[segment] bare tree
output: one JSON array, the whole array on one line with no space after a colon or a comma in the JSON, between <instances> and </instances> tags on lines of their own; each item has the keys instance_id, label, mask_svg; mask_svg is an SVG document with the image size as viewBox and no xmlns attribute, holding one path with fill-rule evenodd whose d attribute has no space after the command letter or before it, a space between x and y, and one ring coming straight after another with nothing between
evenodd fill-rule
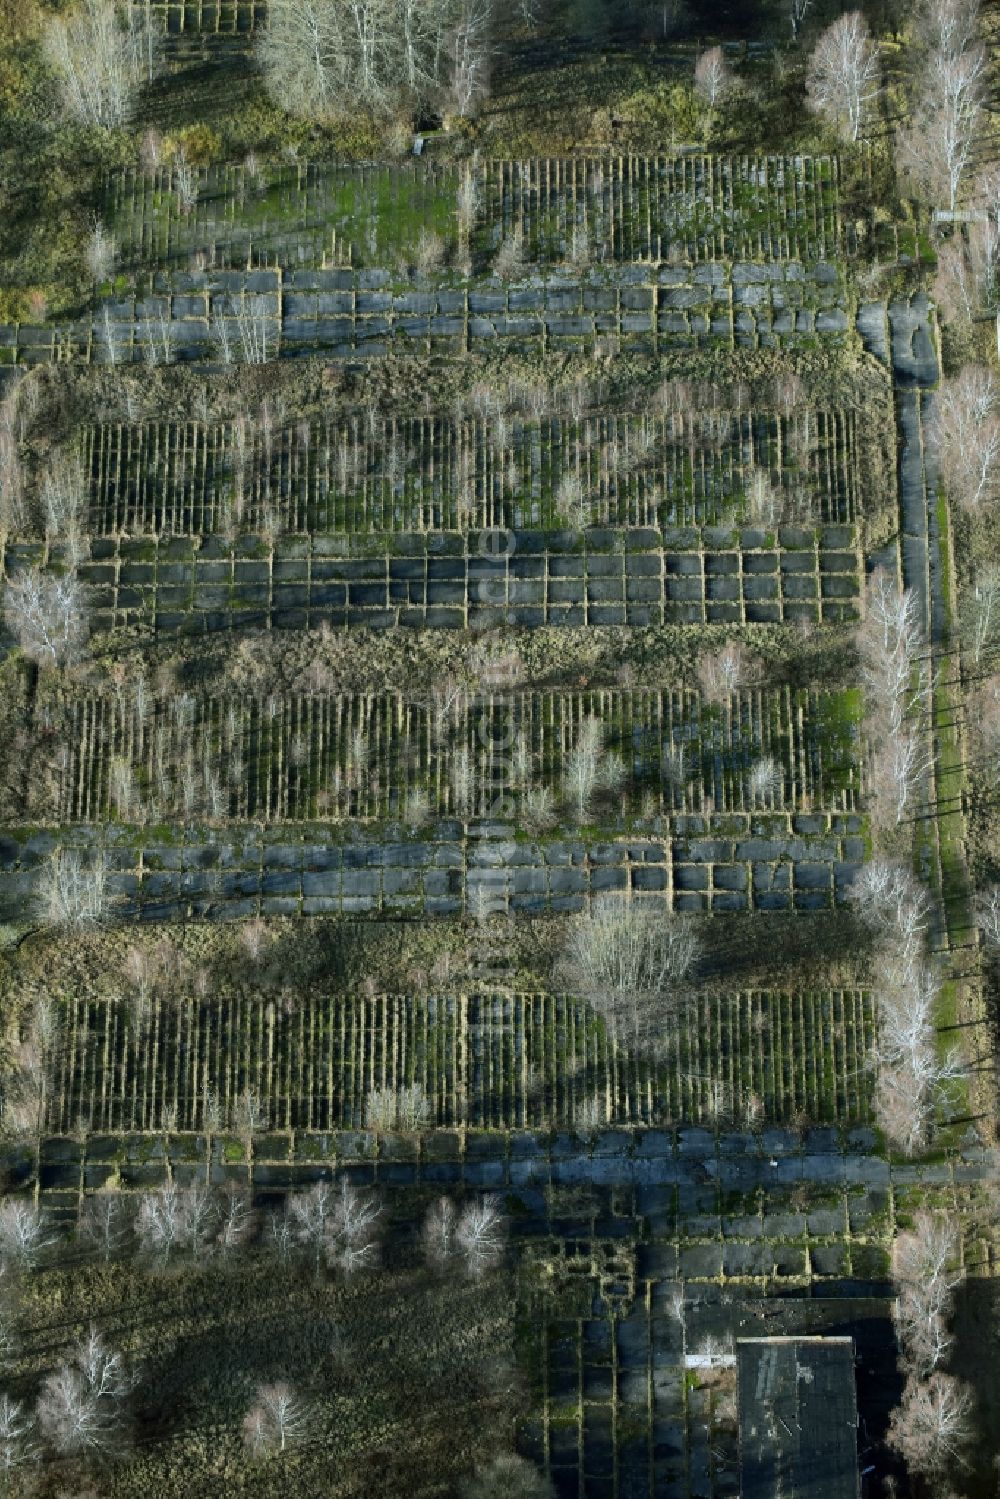
<instances>
[{"instance_id":1,"label":"bare tree","mask_svg":"<svg viewBox=\"0 0 1000 1499\"><path fill-rule=\"evenodd\" d=\"M492 0L462 0L450 39L451 67L450 92L455 111L461 116L469 116L488 93L491 49Z\"/></svg>"},{"instance_id":2,"label":"bare tree","mask_svg":"<svg viewBox=\"0 0 1000 1499\"><path fill-rule=\"evenodd\" d=\"M563 782L564 796L577 821L584 821L590 812L592 799L598 791L613 793L620 791L626 776L625 765L617 754L605 750L603 746L603 728L598 718L588 715L581 721L573 748L566 757Z\"/></svg>"},{"instance_id":3,"label":"bare tree","mask_svg":"<svg viewBox=\"0 0 1000 1499\"><path fill-rule=\"evenodd\" d=\"M179 1190L178 1195L179 1210L176 1243L197 1258L208 1250L214 1240L219 1218L219 1203L213 1190L205 1184L196 1184Z\"/></svg>"},{"instance_id":4,"label":"bare tree","mask_svg":"<svg viewBox=\"0 0 1000 1499\"><path fill-rule=\"evenodd\" d=\"M592 522L593 514L592 502L586 494L581 479L576 472L570 470L561 475L554 497L554 507L557 518L576 532L584 531Z\"/></svg>"},{"instance_id":5,"label":"bare tree","mask_svg":"<svg viewBox=\"0 0 1000 1499\"><path fill-rule=\"evenodd\" d=\"M268 1115L264 1104L256 1090L246 1087L233 1102L230 1113L232 1128L249 1151L254 1137L268 1128Z\"/></svg>"},{"instance_id":6,"label":"bare tree","mask_svg":"<svg viewBox=\"0 0 1000 1499\"><path fill-rule=\"evenodd\" d=\"M365 1108L365 1123L367 1128L379 1131L399 1130L405 1132L417 1132L426 1127L431 1120L431 1106L422 1084L415 1083L410 1085L390 1086L374 1090L367 1096Z\"/></svg>"},{"instance_id":7,"label":"bare tree","mask_svg":"<svg viewBox=\"0 0 1000 1499\"><path fill-rule=\"evenodd\" d=\"M971 331L971 324L982 302L991 299L993 280L992 268L983 273L983 281L973 264L973 257L960 237L956 235L950 240L941 242L937 248L937 265L933 285L935 302L944 320L955 325L965 325L966 332Z\"/></svg>"},{"instance_id":8,"label":"bare tree","mask_svg":"<svg viewBox=\"0 0 1000 1499\"><path fill-rule=\"evenodd\" d=\"M266 28L257 43L257 57L268 91L283 101L291 113L320 118L329 117L342 107L345 96L344 68L341 59L344 43L338 8L325 0L271 0Z\"/></svg>"},{"instance_id":9,"label":"bare tree","mask_svg":"<svg viewBox=\"0 0 1000 1499\"><path fill-rule=\"evenodd\" d=\"M43 869L36 889L36 903L39 919L47 926L69 929L84 929L100 925L108 916L110 901L107 885L108 864L106 855L98 853L86 861L81 851L70 849L56 849Z\"/></svg>"},{"instance_id":10,"label":"bare tree","mask_svg":"<svg viewBox=\"0 0 1000 1499\"><path fill-rule=\"evenodd\" d=\"M242 350L243 362L249 365L263 365L276 356L280 339L280 330L268 297L266 293L244 293L239 302L232 304L233 319L239 336L239 346Z\"/></svg>"},{"instance_id":11,"label":"bare tree","mask_svg":"<svg viewBox=\"0 0 1000 1499\"><path fill-rule=\"evenodd\" d=\"M984 943L993 957L1000 948L1000 886L995 885L980 894L977 900L976 921Z\"/></svg>"},{"instance_id":12,"label":"bare tree","mask_svg":"<svg viewBox=\"0 0 1000 1499\"><path fill-rule=\"evenodd\" d=\"M327 1262L347 1274L376 1266L379 1258L379 1222L382 1212L381 1204L374 1195L356 1187L345 1178L341 1178L325 1227L325 1249Z\"/></svg>"},{"instance_id":13,"label":"bare tree","mask_svg":"<svg viewBox=\"0 0 1000 1499\"><path fill-rule=\"evenodd\" d=\"M991 370L981 366L967 366L959 374L944 381L937 396L930 434L940 458L942 476L951 498L974 508L995 498L1000 480L1000 388Z\"/></svg>"},{"instance_id":14,"label":"bare tree","mask_svg":"<svg viewBox=\"0 0 1000 1499\"><path fill-rule=\"evenodd\" d=\"M919 599L913 589L900 589L885 569L879 568L871 576L865 592L865 627L859 635L859 646L865 671L875 679L879 670L879 658L891 658L893 665L890 681L895 682L909 677L913 664L923 647L924 638Z\"/></svg>"},{"instance_id":15,"label":"bare tree","mask_svg":"<svg viewBox=\"0 0 1000 1499\"><path fill-rule=\"evenodd\" d=\"M19 1468L32 1465L39 1457L39 1448L34 1440L35 1428L34 1418L25 1409L21 1403L4 1394L0 1398L0 1473L9 1475Z\"/></svg>"},{"instance_id":16,"label":"bare tree","mask_svg":"<svg viewBox=\"0 0 1000 1499\"><path fill-rule=\"evenodd\" d=\"M971 587L964 590L961 602L961 616L964 637L975 666L979 668L985 655L992 652L997 644L1000 631L1000 568L989 567L976 576Z\"/></svg>"},{"instance_id":17,"label":"bare tree","mask_svg":"<svg viewBox=\"0 0 1000 1499\"><path fill-rule=\"evenodd\" d=\"M803 21L812 4L812 0L786 0L793 42L797 42Z\"/></svg>"},{"instance_id":18,"label":"bare tree","mask_svg":"<svg viewBox=\"0 0 1000 1499\"><path fill-rule=\"evenodd\" d=\"M915 10L917 33L924 46L931 54L951 58L959 56L974 42L979 24L979 0L922 0Z\"/></svg>"},{"instance_id":19,"label":"bare tree","mask_svg":"<svg viewBox=\"0 0 1000 1499\"><path fill-rule=\"evenodd\" d=\"M254 1221L249 1194L242 1188L230 1186L221 1191L217 1212L218 1226L215 1238L216 1246L224 1258L234 1254L246 1244L254 1229Z\"/></svg>"},{"instance_id":20,"label":"bare tree","mask_svg":"<svg viewBox=\"0 0 1000 1499\"><path fill-rule=\"evenodd\" d=\"M91 1331L76 1347L68 1360L59 1366L43 1383L37 1409L39 1425L48 1443L61 1455L106 1453L121 1445L125 1432L126 1401L136 1382L121 1353L109 1348L95 1329Z\"/></svg>"},{"instance_id":21,"label":"bare tree","mask_svg":"<svg viewBox=\"0 0 1000 1499\"><path fill-rule=\"evenodd\" d=\"M847 140L855 143L864 131L880 87L880 64L878 50L861 11L852 11L842 16L821 34L811 58L807 73L806 86L810 107Z\"/></svg>"},{"instance_id":22,"label":"bare tree","mask_svg":"<svg viewBox=\"0 0 1000 1499\"><path fill-rule=\"evenodd\" d=\"M752 806L778 808L782 804L784 789L784 772L772 756L764 756L755 762L750 771L748 778L748 795Z\"/></svg>"},{"instance_id":23,"label":"bare tree","mask_svg":"<svg viewBox=\"0 0 1000 1499\"><path fill-rule=\"evenodd\" d=\"M733 79L723 51L720 46L714 46L700 54L695 65L694 78L695 93L710 109L714 109L731 88Z\"/></svg>"},{"instance_id":24,"label":"bare tree","mask_svg":"<svg viewBox=\"0 0 1000 1499\"><path fill-rule=\"evenodd\" d=\"M136 1230L142 1251L165 1265L175 1251L185 1249L197 1258L206 1250L213 1240L218 1221L218 1204L212 1191L206 1185L193 1185L184 1189L169 1181L155 1191L143 1194L136 1223Z\"/></svg>"},{"instance_id":25,"label":"bare tree","mask_svg":"<svg viewBox=\"0 0 1000 1499\"><path fill-rule=\"evenodd\" d=\"M502 1258L506 1244L507 1224L498 1198L484 1197L466 1205L459 1216L455 1233L455 1244L462 1255L467 1272L477 1278L498 1265Z\"/></svg>"},{"instance_id":26,"label":"bare tree","mask_svg":"<svg viewBox=\"0 0 1000 1499\"><path fill-rule=\"evenodd\" d=\"M170 183L177 200L178 208L182 216L188 216L196 209L199 196L199 181L198 170L189 159L183 145L176 150L170 171Z\"/></svg>"},{"instance_id":27,"label":"bare tree","mask_svg":"<svg viewBox=\"0 0 1000 1499\"><path fill-rule=\"evenodd\" d=\"M944 198L950 211L954 212L962 182L970 165L979 130L987 68L986 50L979 45L954 56L934 53L922 75L922 91L916 103L911 124L898 135L897 148L900 167L913 181L920 192L935 199Z\"/></svg>"},{"instance_id":28,"label":"bare tree","mask_svg":"<svg viewBox=\"0 0 1000 1499\"><path fill-rule=\"evenodd\" d=\"M52 1072L63 1037L57 1005L48 994L40 995L31 1008L27 1031L13 1049L12 1064L5 1081L2 1119L4 1131L16 1137L28 1137L38 1143L46 1127Z\"/></svg>"},{"instance_id":29,"label":"bare tree","mask_svg":"<svg viewBox=\"0 0 1000 1499\"><path fill-rule=\"evenodd\" d=\"M151 81L161 63L161 34L148 7L119 5L118 0L81 0L81 4L67 16L52 17L43 38L46 60L60 79L63 107L68 117L85 125L104 128L120 126L130 117L142 81Z\"/></svg>"},{"instance_id":30,"label":"bare tree","mask_svg":"<svg viewBox=\"0 0 1000 1499\"><path fill-rule=\"evenodd\" d=\"M168 366L174 363L175 353L175 331L174 324L168 313L168 308L165 302L160 302L157 317L146 317L143 321L143 335L142 352L146 363L152 367Z\"/></svg>"},{"instance_id":31,"label":"bare tree","mask_svg":"<svg viewBox=\"0 0 1000 1499\"><path fill-rule=\"evenodd\" d=\"M64 541L68 543L71 558L74 564L83 556L83 535L86 529L88 499L87 484L79 451L70 450L56 453L42 481L41 499L45 522L46 536L51 541Z\"/></svg>"},{"instance_id":32,"label":"bare tree","mask_svg":"<svg viewBox=\"0 0 1000 1499\"><path fill-rule=\"evenodd\" d=\"M114 237L99 218L95 217L86 243L84 256L86 267L92 281L98 285L109 280L114 273L117 251L116 243Z\"/></svg>"},{"instance_id":33,"label":"bare tree","mask_svg":"<svg viewBox=\"0 0 1000 1499\"><path fill-rule=\"evenodd\" d=\"M931 1135L939 1109L947 1100L947 1086L963 1075L963 1067L957 1047L943 1053L938 1045L936 1019L940 987L937 975L922 964L893 967L888 963L886 977L879 990L879 1033L872 1052L872 1066L877 1070L876 1107L885 1130L906 1154L924 1147Z\"/></svg>"},{"instance_id":34,"label":"bare tree","mask_svg":"<svg viewBox=\"0 0 1000 1499\"><path fill-rule=\"evenodd\" d=\"M456 1251L456 1238L458 1215L453 1200L443 1195L435 1203L425 1216L421 1234L422 1247L425 1260L432 1268L443 1269L450 1264Z\"/></svg>"},{"instance_id":35,"label":"bare tree","mask_svg":"<svg viewBox=\"0 0 1000 1499\"><path fill-rule=\"evenodd\" d=\"M745 483L745 495L748 519L752 524L772 528L780 523L783 517L785 506L785 498L780 489L772 482L769 474L761 469L752 466L747 473Z\"/></svg>"},{"instance_id":36,"label":"bare tree","mask_svg":"<svg viewBox=\"0 0 1000 1499\"><path fill-rule=\"evenodd\" d=\"M308 1429L309 1407L286 1383L262 1384L257 1387L255 1402L248 1412L243 1422L244 1440L255 1456L284 1450L304 1437Z\"/></svg>"},{"instance_id":37,"label":"bare tree","mask_svg":"<svg viewBox=\"0 0 1000 1499\"><path fill-rule=\"evenodd\" d=\"M618 1038L642 1044L661 1030L665 1017L676 1010L683 993L682 987L698 960L700 944L691 924L659 907L611 894L592 900L589 910L573 920L559 967L565 985L592 1004Z\"/></svg>"},{"instance_id":38,"label":"bare tree","mask_svg":"<svg viewBox=\"0 0 1000 1499\"><path fill-rule=\"evenodd\" d=\"M4 611L7 624L15 635L24 654L39 665L65 666L77 660L89 632L89 620L84 588L74 571L59 575L44 573L37 567L21 574L8 584L4 598Z\"/></svg>"},{"instance_id":39,"label":"bare tree","mask_svg":"<svg viewBox=\"0 0 1000 1499\"><path fill-rule=\"evenodd\" d=\"M920 1210L915 1216L912 1228L899 1234L894 1245L894 1275L898 1291L894 1312L898 1339L909 1369L920 1378L925 1378L940 1366L952 1343L952 1338L947 1325L955 1290L963 1278L960 1260L960 1238L956 1221L946 1214Z\"/></svg>"},{"instance_id":40,"label":"bare tree","mask_svg":"<svg viewBox=\"0 0 1000 1499\"><path fill-rule=\"evenodd\" d=\"M726 701L734 691L751 684L758 676L759 664L746 650L739 641L729 643L718 651L703 653L698 660L697 673L698 684L703 695L709 702L718 703Z\"/></svg>"},{"instance_id":41,"label":"bare tree","mask_svg":"<svg viewBox=\"0 0 1000 1499\"><path fill-rule=\"evenodd\" d=\"M31 1270L37 1265L47 1249L56 1242L46 1214L32 1203L23 1199L10 1197L0 1203L0 1266L20 1270Z\"/></svg>"},{"instance_id":42,"label":"bare tree","mask_svg":"<svg viewBox=\"0 0 1000 1499\"><path fill-rule=\"evenodd\" d=\"M901 590L882 568L871 578L865 594L865 617L857 635L866 699L866 724L869 747L871 807L876 826L883 831L900 824L932 765L931 749L923 724L931 683L922 654L924 634L919 601L913 590Z\"/></svg>"},{"instance_id":43,"label":"bare tree","mask_svg":"<svg viewBox=\"0 0 1000 1499\"><path fill-rule=\"evenodd\" d=\"M887 1134L908 1154L924 1145L931 1134L940 1107L947 1102L949 1086L964 1073L958 1049L941 1051L936 1030L940 983L936 972L927 965L924 950L930 902L907 869L875 859L859 873L851 892L862 918L880 937L879 1025L871 1059L876 1075L875 1110Z\"/></svg>"},{"instance_id":44,"label":"bare tree","mask_svg":"<svg viewBox=\"0 0 1000 1499\"><path fill-rule=\"evenodd\" d=\"M926 735L919 726L900 725L886 738L876 737L870 760L869 798L875 826L883 831L888 827L899 827L911 810L919 789L925 782L933 767L933 753Z\"/></svg>"},{"instance_id":45,"label":"bare tree","mask_svg":"<svg viewBox=\"0 0 1000 1499\"><path fill-rule=\"evenodd\" d=\"M109 1191L101 1191L87 1198L81 1211L78 1232L81 1241L89 1246L107 1263L127 1246L132 1236L133 1224L130 1206L120 1193Z\"/></svg>"},{"instance_id":46,"label":"bare tree","mask_svg":"<svg viewBox=\"0 0 1000 1499\"><path fill-rule=\"evenodd\" d=\"M481 1467L461 1484L459 1490L460 1499L554 1499L555 1491L547 1476L528 1460L518 1455L510 1453L500 1455Z\"/></svg>"},{"instance_id":47,"label":"bare tree","mask_svg":"<svg viewBox=\"0 0 1000 1499\"><path fill-rule=\"evenodd\" d=\"M327 1238L327 1231L336 1207L336 1189L331 1181L320 1180L307 1191L290 1194L286 1201L285 1216L291 1241L312 1255L315 1271L319 1273Z\"/></svg>"},{"instance_id":48,"label":"bare tree","mask_svg":"<svg viewBox=\"0 0 1000 1499\"><path fill-rule=\"evenodd\" d=\"M856 905L862 920L885 940L891 940L895 951L915 944L918 952L930 918L930 902L925 890L919 885L910 871L901 865L876 857L864 865L850 888L849 897Z\"/></svg>"},{"instance_id":49,"label":"bare tree","mask_svg":"<svg viewBox=\"0 0 1000 1499\"><path fill-rule=\"evenodd\" d=\"M907 1381L900 1404L891 1415L887 1441L904 1459L910 1471L933 1483L953 1475L956 1467L964 1464L966 1451L972 1436L972 1397L968 1388L951 1375L936 1371L925 1380L912 1375Z\"/></svg>"},{"instance_id":50,"label":"bare tree","mask_svg":"<svg viewBox=\"0 0 1000 1499\"><path fill-rule=\"evenodd\" d=\"M311 118L328 118L360 108L384 117L420 102L443 101L447 93L456 111L467 114L487 87L492 9L488 0L273 0L268 9L268 21L257 42L257 56L268 90L293 113Z\"/></svg>"},{"instance_id":51,"label":"bare tree","mask_svg":"<svg viewBox=\"0 0 1000 1499\"><path fill-rule=\"evenodd\" d=\"M20 527L24 520L24 496L25 492L24 477L17 438L11 427L5 422L0 427L0 533L6 535Z\"/></svg>"},{"instance_id":52,"label":"bare tree","mask_svg":"<svg viewBox=\"0 0 1000 1499\"><path fill-rule=\"evenodd\" d=\"M267 1243L272 1251L283 1264L290 1259L299 1241L295 1233L295 1226L288 1212L287 1203L285 1212L269 1214L267 1225Z\"/></svg>"}]
</instances>

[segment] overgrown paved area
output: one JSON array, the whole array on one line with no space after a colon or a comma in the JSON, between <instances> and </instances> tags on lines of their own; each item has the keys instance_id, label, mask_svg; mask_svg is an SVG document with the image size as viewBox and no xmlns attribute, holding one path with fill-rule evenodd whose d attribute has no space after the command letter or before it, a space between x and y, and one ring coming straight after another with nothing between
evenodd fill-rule
<instances>
[{"instance_id":1,"label":"overgrown paved area","mask_svg":"<svg viewBox=\"0 0 1000 1499\"><path fill-rule=\"evenodd\" d=\"M997 1181L993 1006L1000 925L993 818L1000 725L1000 582L994 565L1000 426L993 320L1000 200L983 113L993 20L962 0L873 6L867 19L824 0L741 6L307 0L88 0L70 21L33 4L8 23L0 6L0 354L0 1087L0 1471L11 1495L453 1495L468 1499L705 1499L741 1493L736 1340L814 1335L853 1338L861 1493L988 1496L995 1488ZM966 137L948 176L935 133L957 96ZM81 56L120 58L97 92ZM942 101L925 80L976 75Z\"/></svg>"}]
</instances>

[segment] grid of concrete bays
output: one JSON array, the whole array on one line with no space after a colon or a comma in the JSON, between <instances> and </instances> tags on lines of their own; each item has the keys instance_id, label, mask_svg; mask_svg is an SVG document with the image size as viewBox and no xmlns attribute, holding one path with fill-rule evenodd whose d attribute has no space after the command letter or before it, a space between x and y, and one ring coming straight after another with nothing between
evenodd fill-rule
<instances>
[{"instance_id":1,"label":"grid of concrete bays","mask_svg":"<svg viewBox=\"0 0 1000 1499\"><path fill-rule=\"evenodd\" d=\"M246 358L236 308L258 319L254 357L263 342L273 353L378 358L393 350L461 354L507 344L570 350L610 339L623 351L651 354L672 349L810 347L820 335L825 342L846 342L852 330L846 292L836 266L827 262L718 262L688 267L633 265L610 270L541 273L516 286L477 283L400 288L386 270L288 271L280 270L156 273L151 294L112 301L84 320L63 324L8 324L0 326L0 363L25 365L73 362L116 364L202 361L216 364ZM232 351L224 353L221 335L228 334Z\"/></svg>"},{"instance_id":2,"label":"grid of concrete bays","mask_svg":"<svg viewBox=\"0 0 1000 1499\"><path fill-rule=\"evenodd\" d=\"M344 557L343 537L286 538L272 547L253 537L234 543L224 539L96 539L78 574L88 586L94 626L99 629L138 623L162 633L232 630L262 625L300 629L325 622L335 627L468 629L505 623L522 627L607 625L650 626L675 623L837 623L857 617L860 563L854 527L826 526L814 530L783 526L776 536L759 529L702 528L673 531L589 532L583 546L574 538L537 532L477 533L458 536L392 538L392 555ZM5 566L10 577L41 559L40 545L19 542L6 547Z\"/></svg>"},{"instance_id":3,"label":"grid of concrete bays","mask_svg":"<svg viewBox=\"0 0 1000 1499\"><path fill-rule=\"evenodd\" d=\"M419 836L355 826L260 830L188 828L169 841L141 829L117 827L32 831L23 840L12 831L0 836L0 919L17 920L30 908L43 869L57 847L79 847L90 856L102 851L110 871L106 885L120 916L160 922L198 917L233 920L262 915L449 916L474 915L502 894L512 910L528 914L581 911L592 897L622 891L685 911L812 911L844 902L864 857L864 819L860 813L730 814L715 827L711 818L685 815L665 820L661 834L603 839L567 836L517 840L510 825L443 820Z\"/></svg>"}]
</instances>

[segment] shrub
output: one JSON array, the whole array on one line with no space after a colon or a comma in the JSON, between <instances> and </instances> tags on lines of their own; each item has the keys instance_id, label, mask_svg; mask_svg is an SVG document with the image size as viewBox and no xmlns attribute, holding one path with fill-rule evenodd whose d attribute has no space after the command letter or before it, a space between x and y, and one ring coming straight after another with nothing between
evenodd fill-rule
<instances>
[{"instance_id":1,"label":"shrub","mask_svg":"<svg viewBox=\"0 0 1000 1499\"><path fill-rule=\"evenodd\" d=\"M527 1460L514 1454L503 1454L477 1470L476 1474L465 1481L460 1489L461 1499L554 1499L554 1489L546 1476Z\"/></svg>"},{"instance_id":2,"label":"shrub","mask_svg":"<svg viewBox=\"0 0 1000 1499\"><path fill-rule=\"evenodd\" d=\"M83 929L96 926L106 919L109 907L109 894L107 890L107 858L102 854L86 863L80 851L57 849L43 870L36 895L39 918L47 926L70 929Z\"/></svg>"},{"instance_id":3,"label":"shrub","mask_svg":"<svg viewBox=\"0 0 1000 1499\"><path fill-rule=\"evenodd\" d=\"M618 894L593 899L589 910L577 917L571 926L559 968L565 985L590 1002L618 1038L646 1045L680 1003L683 983L698 961L700 944L692 926L682 917L670 913L661 906L643 903Z\"/></svg>"}]
</instances>

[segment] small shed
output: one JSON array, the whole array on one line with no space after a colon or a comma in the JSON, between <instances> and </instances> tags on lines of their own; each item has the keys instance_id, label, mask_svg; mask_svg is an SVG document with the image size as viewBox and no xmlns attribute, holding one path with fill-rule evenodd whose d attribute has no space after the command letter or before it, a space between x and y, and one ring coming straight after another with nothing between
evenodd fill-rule
<instances>
[{"instance_id":1,"label":"small shed","mask_svg":"<svg viewBox=\"0 0 1000 1499\"><path fill-rule=\"evenodd\" d=\"M857 1406L853 1340L845 1336L747 1338L737 1342L741 1499L859 1499L860 1487L857 1439Z\"/></svg>"}]
</instances>

